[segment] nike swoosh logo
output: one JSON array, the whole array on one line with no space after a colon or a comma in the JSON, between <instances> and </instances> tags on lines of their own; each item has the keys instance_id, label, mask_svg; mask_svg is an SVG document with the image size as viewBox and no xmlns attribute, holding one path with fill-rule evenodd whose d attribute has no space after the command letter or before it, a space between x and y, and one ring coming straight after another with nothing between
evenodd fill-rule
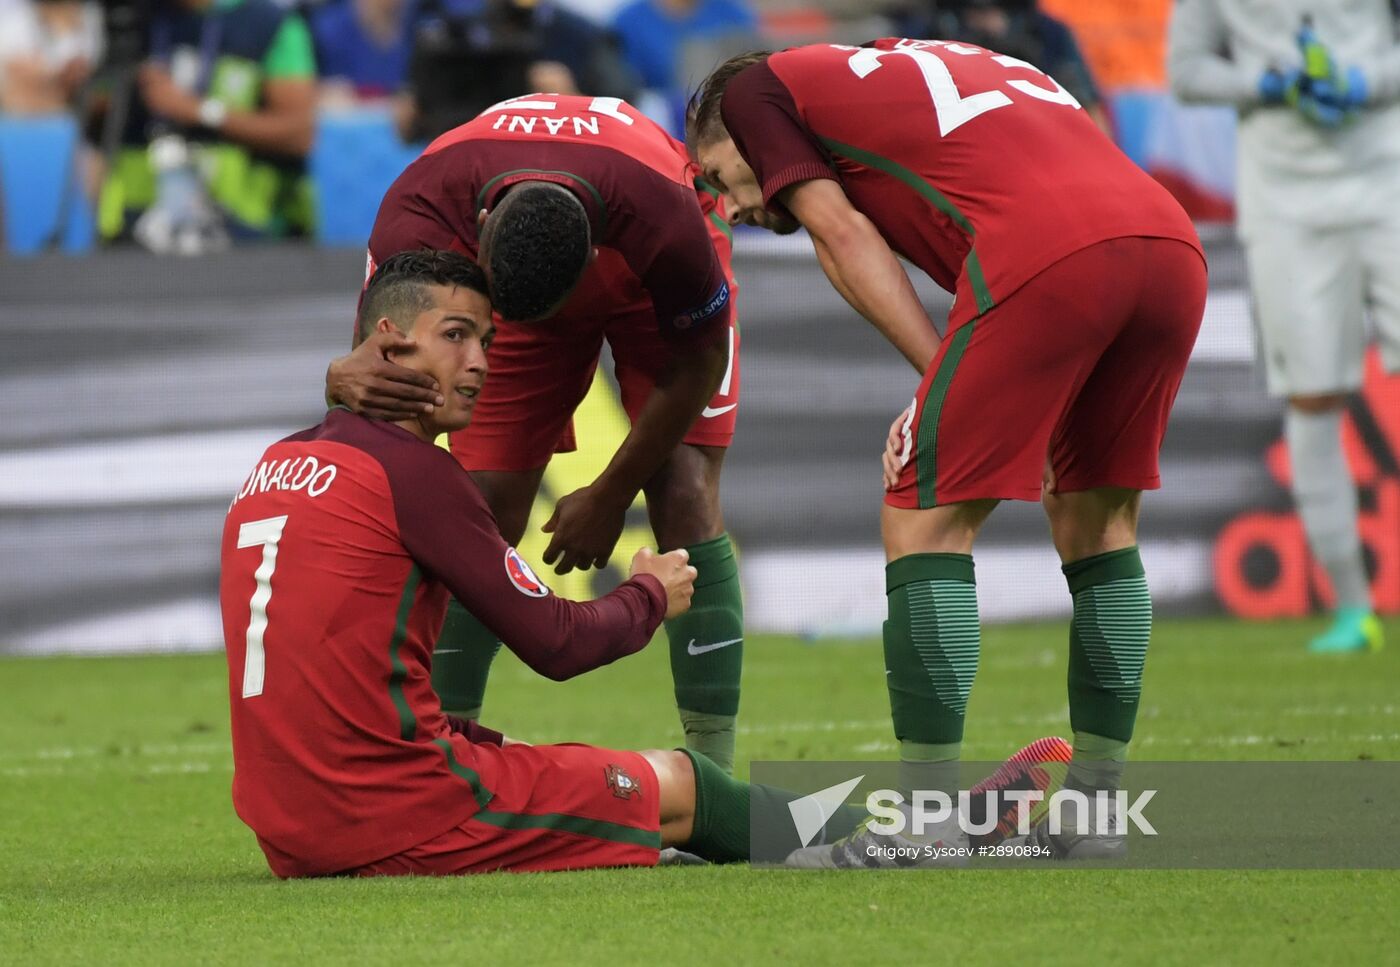
<instances>
[{"instance_id":1,"label":"nike swoosh logo","mask_svg":"<svg viewBox=\"0 0 1400 967\"><path fill-rule=\"evenodd\" d=\"M718 407L705 407L702 411L702 418L711 418L722 415L737 407L737 403Z\"/></svg>"},{"instance_id":2,"label":"nike swoosh logo","mask_svg":"<svg viewBox=\"0 0 1400 967\"><path fill-rule=\"evenodd\" d=\"M705 645L697 646L693 637L687 645L687 650L688 654L695 656L721 649L733 644L739 643L743 641L742 637Z\"/></svg>"}]
</instances>

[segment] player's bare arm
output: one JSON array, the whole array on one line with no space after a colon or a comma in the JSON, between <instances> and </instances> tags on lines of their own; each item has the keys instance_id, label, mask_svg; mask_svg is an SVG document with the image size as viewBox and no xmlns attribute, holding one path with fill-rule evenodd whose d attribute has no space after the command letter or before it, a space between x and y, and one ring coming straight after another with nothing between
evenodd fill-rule
<instances>
[{"instance_id":1,"label":"player's bare arm","mask_svg":"<svg viewBox=\"0 0 1400 967\"><path fill-rule=\"evenodd\" d=\"M843 298L875 327L922 373L938 350L939 337L898 258L871 221L851 204L838 182L826 179L815 179L790 186L779 194L779 200L807 230L824 272Z\"/></svg>"},{"instance_id":2,"label":"player's bare arm","mask_svg":"<svg viewBox=\"0 0 1400 967\"><path fill-rule=\"evenodd\" d=\"M552 535L542 559L562 575L571 570L605 566L622 531L625 513L643 486L669 458L723 379L728 350L722 327L715 326L697 343L689 344L679 351L670 369L659 381L617 452L594 483L561 498L543 530Z\"/></svg>"}]
</instances>

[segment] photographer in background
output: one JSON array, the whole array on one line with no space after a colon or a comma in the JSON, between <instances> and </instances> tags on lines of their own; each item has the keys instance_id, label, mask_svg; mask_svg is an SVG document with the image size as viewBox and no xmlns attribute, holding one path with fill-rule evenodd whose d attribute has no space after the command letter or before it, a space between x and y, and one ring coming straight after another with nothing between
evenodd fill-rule
<instances>
[{"instance_id":1,"label":"photographer in background","mask_svg":"<svg viewBox=\"0 0 1400 967\"><path fill-rule=\"evenodd\" d=\"M1062 22L1038 10L1033 0L922 0L895 19L896 34L912 38L933 38L966 42L1026 61L1053 77L1078 100L1086 112L1105 133L1112 136L1112 127L1091 72L1069 28Z\"/></svg>"},{"instance_id":2,"label":"photographer in background","mask_svg":"<svg viewBox=\"0 0 1400 967\"><path fill-rule=\"evenodd\" d=\"M154 251L192 254L235 241L303 234L310 229L312 205L304 163L314 135L315 68L311 37L303 20L270 0L167 0L155 9L146 30L148 53L137 74L135 94L99 205L99 229L107 241L132 236Z\"/></svg>"},{"instance_id":3,"label":"photographer in background","mask_svg":"<svg viewBox=\"0 0 1400 967\"><path fill-rule=\"evenodd\" d=\"M583 18L546 0L420 0L414 20L414 38L406 106L399 113L400 132L407 141L428 140L465 122L500 100L531 92L596 95L632 99L638 88L636 77L622 59L614 36Z\"/></svg>"}]
</instances>

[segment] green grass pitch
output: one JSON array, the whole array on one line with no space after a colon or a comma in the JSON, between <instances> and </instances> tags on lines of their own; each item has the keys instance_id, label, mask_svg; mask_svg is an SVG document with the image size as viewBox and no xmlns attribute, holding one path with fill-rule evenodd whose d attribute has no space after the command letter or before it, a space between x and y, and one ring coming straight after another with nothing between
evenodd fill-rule
<instances>
[{"instance_id":1,"label":"green grass pitch","mask_svg":"<svg viewBox=\"0 0 1400 967\"><path fill-rule=\"evenodd\" d=\"M1393 926L1400 881L1394 872L997 870L817 874L713 867L421 880L279 882L269 874L251 835L231 812L225 673L221 655L115 659L16 659L0 661L0 964L348 963L938 963L1168 963L1373 962L1394 957ZM1162 759L1390 759L1400 758L1400 650L1332 659L1309 657L1300 647L1316 624L1262 625L1203 621L1159 623L1150 656L1135 756ZM878 643L754 638L747 645L740 758L886 758L892 752ZM486 720L521 738L646 747L677 741L663 642L641 655L567 685L550 684L503 655L493 675ZM968 756L994 759L1042 733L1066 733L1063 625L989 628L968 726Z\"/></svg>"}]
</instances>

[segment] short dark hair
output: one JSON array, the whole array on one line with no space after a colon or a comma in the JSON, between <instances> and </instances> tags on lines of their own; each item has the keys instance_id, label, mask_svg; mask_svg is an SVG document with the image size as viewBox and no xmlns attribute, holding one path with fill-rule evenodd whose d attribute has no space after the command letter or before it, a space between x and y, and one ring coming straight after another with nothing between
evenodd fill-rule
<instances>
[{"instance_id":1,"label":"short dark hair","mask_svg":"<svg viewBox=\"0 0 1400 967\"><path fill-rule=\"evenodd\" d=\"M698 146L716 141L724 136L725 130L721 114L722 98L729 83L740 73L749 67L766 61L773 53L768 50L757 50L733 56L724 62L711 73L693 94L688 103L686 125L687 142L693 151Z\"/></svg>"},{"instance_id":2,"label":"short dark hair","mask_svg":"<svg viewBox=\"0 0 1400 967\"><path fill-rule=\"evenodd\" d=\"M568 188L548 182L527 182L511 189L490 213L481 241L481 257L489 275L493 304L503 318L512 321L534 321L543 317L567 296L587 267L592 247L590 219L581 201Z\"/></svg>"},{"instance_id":3,"label":"short dark hair","mask_svg":"<svg viewBox=\"0 0 1400 967\"><path fill-rule=\"evenodd\" d=\"M368 338L381 318L388 318L407 333L417 316L432 306L432 299L426 288L432 286L450 286L470 289L490 298L489 289L484 272L477 264L463 254L447 250L422 249L395 254L377 268L363 292L357 316L357 326L361 340Z\"/></svg>"}]
</instances>

